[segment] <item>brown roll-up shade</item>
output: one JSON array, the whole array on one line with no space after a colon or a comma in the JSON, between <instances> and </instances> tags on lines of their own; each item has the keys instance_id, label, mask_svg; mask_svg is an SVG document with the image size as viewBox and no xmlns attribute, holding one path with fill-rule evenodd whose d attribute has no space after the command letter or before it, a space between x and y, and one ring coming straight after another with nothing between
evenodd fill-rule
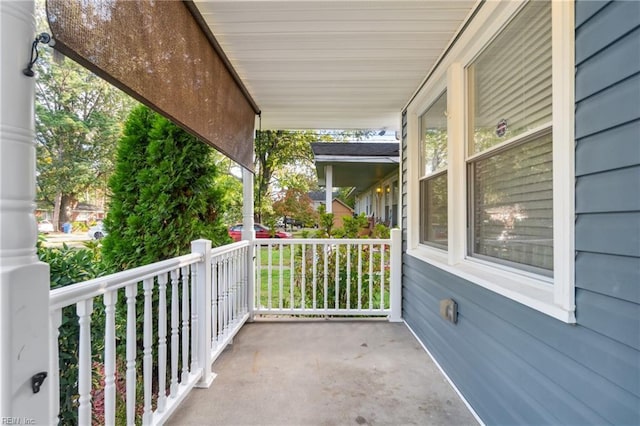
<instances>
[{"instance_id":1,"label":"brown roll-up shade","mask_svg":"<svg viewBox=\"0 0 640 426\"><path fill-rule=\"evenodd\" d=\"M259 112L253 101L217 52L186 5L179 1L105 0L47 0L47 14L55 43L55 48L150 107L154 109L236 161L249 170L253 170L253 135L255 115Z\"/></svg>"}]
</instances>

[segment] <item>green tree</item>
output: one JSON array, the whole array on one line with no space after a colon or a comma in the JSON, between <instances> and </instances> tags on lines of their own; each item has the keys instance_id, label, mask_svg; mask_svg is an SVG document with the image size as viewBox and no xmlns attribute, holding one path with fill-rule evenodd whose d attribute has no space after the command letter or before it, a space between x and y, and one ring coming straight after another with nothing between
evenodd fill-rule
<instances>
[{"instance_id":1,"label":"green tree","mask_svg":"<svg viewBox=\"0 0 640 426\"><path fill-rule=\"evenodd\" d=\"M285 193L284 197L274 203L273 208L276 215L294 219L305 224L313 224L316 220L317 214L313 208L313 202L306 191L302 191L295 188L290 188Z\"/></svg>"},{"instance_id":2,"label":"green tree","mask_svg":"<svg viewBox=\"0 0 640 426\"><path fill-rule=\"evenodd\" d=\"M103 254L105 261L116 270L123 270L178 256L189 252L191 241L200 238L211 239L214 246L230 241L221 219L224 209L223 194L215 185L217 170L211 148L164 118L141 105L132 111L125 125L124 135L119 144L117 158L116 170L110 181L112 198L105 224L108 234L103 241Z\"/></svg>"},{"instance_id":3,"label":"green tree","mask_svg":"<svg viewBox=\"0 0 640 426\"><path fill-rule=\"evenodd\" d=\"M255 185L255 200L254 204L259 222L264 209L272 204L271 189L275 173L288 165L303 164L312 164L313 158L310 143L318 139L314 132L308 131L266 130L257 132L255 144L255 168L256 172Z\"/></svg>"},{"instance_id":4,"label":"green tree","mask_svg":"<svg viewBox=\"0 0 640 426\"><path fill-rule=\"evenodd\" d=\"M38 199L53 207L53 221L55 227L70 219L71 211L86 191L106 191L106 183L113 170L113 162L117 141L121 134L123 121L135 101L71 60L65 60L60 64L52 62L50 53L42 49L41 58L36 67L37 74L36 87L36 122Z\"/></svg>"},{"instance_id":5,"label":"green tree","mask_svg":"<svg viewBox=\"0 0 640 426\"><path fill-rule=\"evenodd\" d=\"M226 225L232 225L236 223L242 222L243 210L243 187L242 178L238 176L241 172L240 166L228 157L214 151L214 156L215 162L219 171L215 179L215 186L222 194L222 200L225 207L222 220Z\"/></svg>"}]
</instances>

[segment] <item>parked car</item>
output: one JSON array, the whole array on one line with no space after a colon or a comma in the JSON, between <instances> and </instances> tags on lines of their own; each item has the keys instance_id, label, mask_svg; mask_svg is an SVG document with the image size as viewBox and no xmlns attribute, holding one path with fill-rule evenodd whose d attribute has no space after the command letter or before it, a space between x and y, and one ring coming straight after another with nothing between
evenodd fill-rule
<instances>
[{"instance_id":1,"label":"parked car","mask_svg":"<svg viewBox=\"0 0 640 426\"><path fill-rule=\"evenodd\" d=\"M272 238L270 228L260 224L256 223L254 227L256 238ZM230 227L228 231L229 235L234 241L238 241L242 239L243 224L237 224L231 227ZM273 238L291 238L292 236L290 233L281 231L275 231Z\"/></svg>"},{"instance_id":2,"label":"parked car","mask_svg":"<svg viewBox=\"0 0 640 426\"><path fill-rule=\"evenodd\" d=\"M107 233L104 229L103 223L99 221L99 223L89 229L88 234L90 238L98 240L102 238L107 235Z\"/></svg>"},{"instance_id":3,"label":"parked car","mask_svg":"<svg viewBox=\"0 0 640 426\"><path fill-rule=\"evenodd\" d=\"M55 231L52 223L48 220L43 220L38 223L37 228L38 228L38 232L47 234Z\"/></svg>"},{"instance_id":4,"label":"parked car","mask_svg":"<svg viewBox=\"0 0 640 426\"><path fill-rule=\"evenodd\" d=\"M294 226L300 228L304 225L302 221L290 217L286 217L284 221L284 224Z\"/></svg>"}]
</instances>

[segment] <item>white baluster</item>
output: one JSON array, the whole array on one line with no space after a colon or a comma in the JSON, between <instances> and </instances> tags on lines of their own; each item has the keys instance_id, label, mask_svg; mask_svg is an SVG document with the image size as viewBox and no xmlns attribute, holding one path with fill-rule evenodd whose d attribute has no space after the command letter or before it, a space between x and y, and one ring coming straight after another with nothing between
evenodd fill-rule
<instances>
[{"instance_id":1,"label":"white baluster","mask_svg":"<svg viewBox=\"0 0 640 426\"><path fill-rule=\"evenodd\" d=\"M272 308L272 245L270 242L268 245L268 274L267 278L268 282L268 292L267 290L268 296L267 307L270 311Z\"/></svg>"},{"instance_id":2,"label":"white baluster","mask_svg":"<svg viewBox=\"0 0 640 426\"><path fill-rule=\"evenodd\" d=\"M219 274L220 273L219 269L218 258L216 258L212 263L212 292L211 297L212 313L211 317L212 321L212 346L217 348L218 344L218 325L219 321L218 314L219 309L218 306L218 297L220 281Z\"/></svg>"},{"instance_id":3,"label":"white baluster","mask_svg":"<svg viewBox=\"0 0 640 426\"><path fill-rule=\"evenodd\" d=\"M49 366L50 376L48 380L50 380L50 389L49 400L51 420L50 421L51 425L57 425L59 421L60 401L60 389L59 378L60 374L59 365L59 327L61 326L62 316L62 312L60 308L50 313L50 353Z\"/></svg>"},{"instance_id":4,"label":"white baluster","mask_svg":"<svg viewBox=\"0 0 640 426\"><path fill-rule=\"evenodd\" d=\"M301 246L302 251L301 255L301 309L304 310L306 303L306 269L306 244L302 243Z\"/></svg>"},{"instance_id":5,"label":"white baluster","mask_svg":"<svg viewBox=\"0 0 640 426\"><path fill-rule=\"evenodd\" d=\"M317 308L317 261L320 260L316 257L318 256L317 251L317 245L314 243L312 247L312 309L315 311Z\"/></svg>"},{"instance_id":6,"label":"white baluster","mask_svg":"<svg viewBox=\"0 0 640 426\"><path fill-rule=\"evenodd\" d=\"M238 286L238 317L241 318L246 311L245 306L246 280L246 271L247 267L246 258L246 248L242 248L238 255L237 262Z\"/></svg>"},{"instance_id":7,"label":"white baluster","mask_svg":"<svg viewBox=\"0 0 640 426\"><path fill-rule=\"evenodd\" d=\"M380 305L380 309L384 311L385 305L384 289L385 283L385 277L384 279L385 274L384 261L385 257L384 252L385 254L385 244L381 244L380 249L381 256L380 265L380 275L381 279L380 284L380 301L381 299Z\"/></svg>"},{"instance_id":8,"label":"white baluster","mask_svg":"<svg viewBox=\"0 0 640 426\"><path fill-rule=\"evenodd\" d=\"M256 257L256 265L255 270L256 274L254 284L255 282L255 298L256 296L255 305L259 308L261 308L261 297L262 275L262 269L261 260L262 250L260 245L256 244L254 249Z\"/></svg>"},{"instance_id":9,"label":"white baluster","mask_svg":"<svg viewBox=\"0 0 640 426\"><path fill-rule=\"evenodd\" d=\"M249 306L248 300L249 288L248 262L250 261L249 254L250 250L248 246L243 249L243 255L241 261L240 269L242 276L242 310L243 314L248 312Z\"/></svg>"},{"instance_id":10,"label":"white baluster","mask_svg":"<svg viewBox=\"0 0 640 426\"><path fill-rule=\"evenodd\" d=\"M126 401L127 425L135 425L136 407L136 382L137 378L136 371L137 342L136 331L137 320L136 315L137 282L127 286L125 290L127 309L126 338Z\"/></svg>"},{"instance_id":11,"label":"white baluster","mask_svg":"<svg viewBox=\"0 0 640 426\"><path fill-rule=\"evenodd\" d=\"M79 336L79 351L78 374L78 385L79 399L78 420L80 425L87 425L91 424L92 416L91 393L92 378L91 352L91 328L90 330L91 315L93 311L93 299L77 302L76 309L80 327Z\"/></svg>"},{"instance_id":12,"label":"white baluster","mask_svg":"<svg viewBox=\"0 0 640 426\"><path fill-rule=\"evenodd\" d=\"M329 251L330 247L325 243L323 246L324 262L324 275L323 273L324 281L324 289L323 293L324 297L324 302L323 306L326 312L328 308L328 265Z\"/></svg>"},{"instance_id":13,"label":"white baluster","mask_svg":"<svg viewBox=\"0 0 640 426\"><path fill-rule=\"evenodd\" d=\"M166 328L167 324L166 288L167 280L167 274L163 273L158 276L158 293L159 297L158 304L158 387L157 410L160 413L164 412L166 404L166 378L167 356L167 332Z\"/></svg>"},{"instance_id":14,"label":"white baluster","mask_svg":"<svg viewBox=\"0 0 640 426\"><path fill-rule=\"evenodd\" d=\"M284 269L283 260L284 254L283 250L283 246L281 242L279 245L279 301L278 303L279 309L283 309L283 284L284 286L283 277L283 267Z\"/></svg>"},{"instance_id":15,"label":"white baluster","mask_svg":"<svg viewBox=\"0 0 640 426\"><path fill-rule=\"evenodd\" d=\"M225 283L224 270L224 266L221 258L217 261L218 272L217 270L218 280L218 288L216 302L218 309L218 332L217 330L218 341L220 342L224 339L223 333L225 325L224 322L224 287Z\"/></svg>"},{"instance_id":16,"label":"white baluster","mask_svg":"<svg viewBox=\"0 0 640 426\"><path fill-rule=\"evenodd\" d=\"M358 296L357 305L357 309L360 310L362 309L362 265L362 245L360 242L358 245L358 287L357 292Z\"/></svg>"},{"instance_id":17,"label":"white baluster","mask_svg":"<svg viewBox=\"0 0 640 426\"><path fill-rule=\"evenodd\" d=\"M373 244L370 244L369 247L369 310L373 309L373 267L374 261L373 256L374 248Z\"/></svg>"},{"instance_id":18,"label":"white baluster","mask_svg":"<svg viewBox=\"0 0 640 426\"><path fill-rule=\"evenodd\" d=\"M291 309L295 308L294 301L294 272L295 268L294 259L294 244L289 244L290 250L290 264L289 268L290 274L290 307Z\"/></svg>"},{"instance_id":19,"label":"white baluster","mask_svg":"<svg viewBox=\"0 0 640 426\"><path fill-rule=\"evenodd\" d=\"M226 303L227 293L227 274L224 255L219 258L219 264L220 284L218 298L218 304L220 312L219 335L220 341L224 341L224 336L226 332L227 326L226 317L227 319L227 307Z\"/></svg>"},{"instance_id":20,"label":"white baluster","mask_svg":"<svg viewBox=\"0 0 640 426\"><path fill-rule=\"evenodd\" d=\"M182 291L182 367L181 382L184 383L187 379L189 372L189 333L190 325L189 321L190 317L189 306L190 308L189 287L189 268L185 266L181 268Z\"/></svg>"},{"instance_id":21,"label":"white baluster","mask_svg":"<svg viewBox=\"0 0 640 426\"><path fill-rule=\"evenodd\" d=\"M105 308L105 332L104 363L105 384L104 395L104 414L105 424L110 425L115 425L116 402L115 404L116 396L115 376L116 364L115 335L115 305L117 301L117 290L106 292L103 297L103 301Z\"/></svg>"},{"instance_id":22,"label":"white baluster","mask_svg":"<svg viewBox=\"0 0 640 426\"><path fill-rule=\"evenodd\" d=\"M242 252L245 249L240 249L235 255L233 260L234 268L234 273L236 277L235 282L235 288L234 292L235 294L234 298L235 302L235 314L234 321L239 320L241 315L242 309L242 269L241 271L243 257Z\"/></svg>"},{"instance_id":23,"label":"white baluster","mask_svg":"<svg viewBox=\"0 0 640 426\"><path fill-rule=\"evenodd\" d=\"M190 298L191 306L190 304L191 314L191 366L190 370L193 372L199 368L200 366L198 358L198 316L196 295L197 293L197 267L193 264L190 268L191 300Z\"/></svg>"},{"instance_id":24,"label":"white baluster","mask_svg":"<svg viewBox=\"0 0 640 426\"><path fill-rule=\"evenodd\" d=\"M224 256L223 264L224 276L224 297L223 301L224 309L224 328L223 333L226 338L229 331L230 326L231 314L231 284L230 280L231 278L229 262L229 258L228 254Z\"/></svg>"},{"instance_id":25,"label":"white baluster","mask_svg":"<svg viewBox=\"0 0 640 426\"><path fill-rule=\"evenodd\" d=\"M350 310L351 304L350 295L350 291L351 269L351 261L350 256L351 248L351 244L347 244L347 250L346 254L347 258L346 285L346 309Z\"/></svg>"},{"instance_id":26,"label":"white baluster","mask_svg":"<svg viewBox=\"0 0 640 426\"><path fill-rule=\"evenodd\" d=\"M339 285L340 287L339 278L339 254L340 246L336 244L335 257L335 276L334 297L335 297L334 301L335 309L339 309Z\"/></svg>"},{"instance_id":27,"label":"white baluster","mask_svg":"<svg viewBox=\"0 0 640 426\"><path fill-rule=\"evenodd\" d=\"M178 277L178 270L172 270L171 273L171 371L170 394L171 397L175 397L178 389L178 371L179 337L179 300Z\"/></svg>"},{"instance_id":28,"label":"white baluster","mask_svg":"<svg viewBox=\"0 0 640 426\"><path fill-rule=\"evenodd\" d=\"M238 286L238 276L236 273L236 268L237 262L236 253L229 253L229 275L232 277L229 281L230 290L231 294L229 300L229 324L232 324L236 322L237 315L236 304L238 303L237 299L238 293L237 294Z\"/></svg>"},{"instance_id":29,"label":"white baluster","mask_svg":"<svg viewBox=\"0 0 640 426\"><path fill-rule=\"evenodd\" d=\"M152 417L152 372L153 361L152 352L152 329L153 325L152 320L152 297L154 282L154 278L148 278L143 281L143 295L144 299L143 324L143 374L144 396L143 418L142 419L143 424L150 424Z\"/></svg>"}]
</instances>

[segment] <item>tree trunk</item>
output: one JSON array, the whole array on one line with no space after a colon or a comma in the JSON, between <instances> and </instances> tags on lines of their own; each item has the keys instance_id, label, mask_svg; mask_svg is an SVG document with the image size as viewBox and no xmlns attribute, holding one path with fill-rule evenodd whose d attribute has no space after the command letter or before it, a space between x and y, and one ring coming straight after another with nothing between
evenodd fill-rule
<instances>
[{"instance_id":1,"label":"tree trunk","mask_svg":"<svg viewBox=\"0 0 640 426\"><path fill-rule=\"evenodd\" d=\"M54 228L55 231L59 232L61 228L60 213L62 197L62 193L57 191L54 202L53 220L52 220Z\"/></svg>"},{"instance_id":2,"label":"tree trunk","mask_svg":"<svg viewBox=\"0 0 640 426\"><path fill-rule=\"evenodd\" d=\"M60 213L60 219L61 223L70 222L74 221L72 216L73 210L77 205L77 200L75 196L68 194L62 194L61 198Z\"/></svg>"}]
</instances>

